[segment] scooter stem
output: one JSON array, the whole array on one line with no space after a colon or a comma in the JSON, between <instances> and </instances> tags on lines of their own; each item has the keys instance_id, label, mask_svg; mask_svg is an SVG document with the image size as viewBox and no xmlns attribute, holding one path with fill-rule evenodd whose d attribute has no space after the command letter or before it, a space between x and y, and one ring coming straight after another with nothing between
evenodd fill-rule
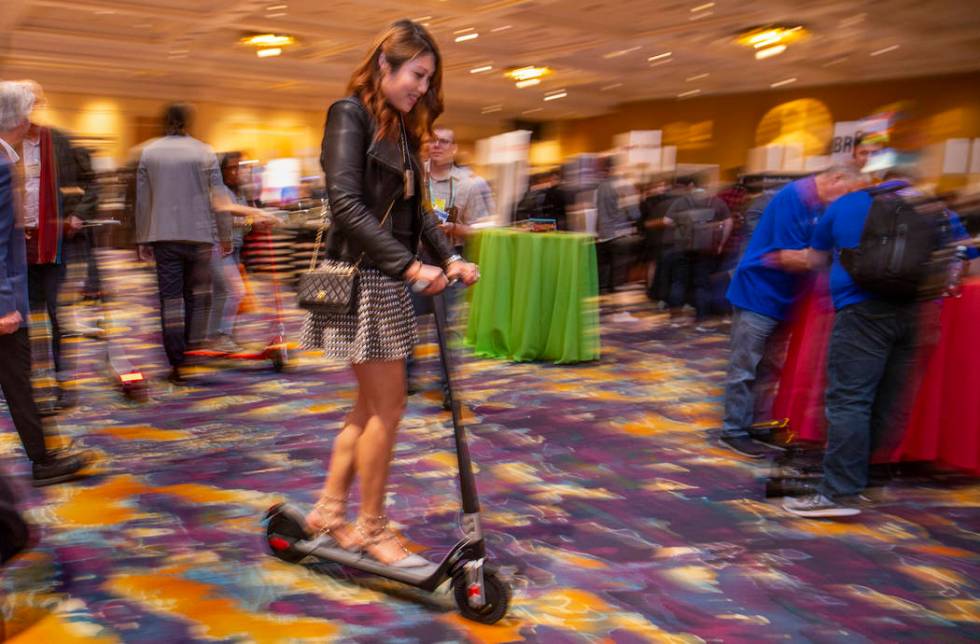
<instances>
[{"instance_id":1,"label":"scooter stem","mask_svg":"<svg viewBox=\"0 0 980 644\"><path fill-rule=\"evenodd\" d=\"M445 296L445 292L432 297L433 308L440 361L446 380L451 409L458 468L462 507L464 514L474 514L480 511L477 489L467 442L465 429L462 422L460 407L454 396L454 384L452 364L449 354Z\"/></svg>"}]
</instances>

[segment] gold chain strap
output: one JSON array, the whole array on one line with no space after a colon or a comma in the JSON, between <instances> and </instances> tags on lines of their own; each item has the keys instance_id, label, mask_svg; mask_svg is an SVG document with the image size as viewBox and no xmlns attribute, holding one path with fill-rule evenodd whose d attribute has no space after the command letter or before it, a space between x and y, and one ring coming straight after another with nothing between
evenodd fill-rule
<instances>
[{"instance_id":1,"label":"gold chain strap","mask_svg":"<svg viewBox=\"0 0 980 644\"><path fill-rule=\"evenodd\" d=\"M319 252L326 226L328 215L330 211L327 199L323 197L321 214L322 220L316 236L314 247L309 266L309 272L316 269ZM379 225L383 227L392 211L395 201L393 199ZM364 251L353 266L355 270L359 267L365 255Z\"/></svg>"}]
</instances>

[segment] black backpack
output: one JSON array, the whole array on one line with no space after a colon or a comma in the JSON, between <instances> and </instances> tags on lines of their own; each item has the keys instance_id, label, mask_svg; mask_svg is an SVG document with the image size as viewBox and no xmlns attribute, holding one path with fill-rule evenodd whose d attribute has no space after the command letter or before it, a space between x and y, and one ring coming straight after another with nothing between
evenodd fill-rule
<instances>
[{"instance_id":1,"label":"black backpack","mask_svg":"<svg viewBox=\"0 0 980 644\"><path fill-rule=\"evenodd\" d=\"M884 299L899 301L911 301L917 299L924 284L934 271L933 255L940 247L944 228L948 220L945 210L938 200L906 198L899 194L900 188L868 189L873 198L858 247L840 250L841 263L858 286Z\"/></svg>"}]
</instances>

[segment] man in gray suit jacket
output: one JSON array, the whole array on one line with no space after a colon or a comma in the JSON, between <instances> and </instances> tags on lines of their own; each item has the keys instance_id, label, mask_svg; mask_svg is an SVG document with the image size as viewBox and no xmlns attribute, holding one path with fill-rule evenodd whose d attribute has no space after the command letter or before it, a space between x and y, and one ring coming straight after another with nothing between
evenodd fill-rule
<instances>
[{"instance_id":1,"label":"man in gray suit jacket","mask_svg":"<svg viewBox=\"0 0 980 644\"><path fill-rule=\"evenodd\" d=\"M161 309L164 347L172 369L169 378L175 385L183 382L180 370L188 343L199 343L204 341L210 304L210 259L216 236L213 210L234 212L249 217L264 218L264 214L256 209L230 203L222 189L223 183L216 156L209 146L187 134L192 111L189 105L175 104L167 108L164 116L165 136L150 143L143 149L137 170L135 215L136 237L142 259L155 258Z\"/></svg>"}]
</instances>

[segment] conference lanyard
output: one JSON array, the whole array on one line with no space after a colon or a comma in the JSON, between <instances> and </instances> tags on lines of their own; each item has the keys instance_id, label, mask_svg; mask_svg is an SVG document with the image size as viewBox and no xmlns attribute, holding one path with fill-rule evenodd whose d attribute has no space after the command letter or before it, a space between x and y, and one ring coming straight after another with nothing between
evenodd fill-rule
<instances>
[{"instance_id":1,"label":"conference lanyard","mask_svg":"<svg viewBox=\"0 0 980 644\"><path fill-rule=\"evenodd\" d=\"M448 212L455 204L455 197L454 178L451 174L449 177L449 195L444 209ZM431 171L428 178L428 189L431 202L434 194L433 190L431 173ZM429 204L433 207L434 207L434 204Z\"/></svg>"}]
</instances>

